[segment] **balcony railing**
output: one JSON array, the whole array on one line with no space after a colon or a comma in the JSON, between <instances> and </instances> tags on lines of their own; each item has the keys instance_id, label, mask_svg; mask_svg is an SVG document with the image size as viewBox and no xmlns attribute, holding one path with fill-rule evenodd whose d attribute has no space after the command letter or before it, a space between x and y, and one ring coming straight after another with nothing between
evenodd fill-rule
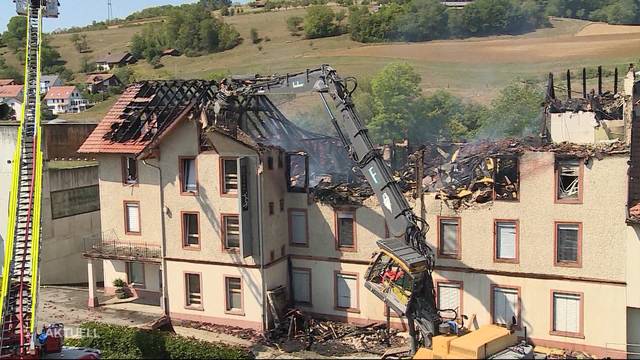
<instances>
[{"instance_id":1,"label":"balcony railing","mask_svg":"<svg viewBox=\"0 0 640 360\"><path fill-rule=\"evenodd\" d=\"M85 256L95 258L107 258L128 259L154 261L160 261L161 257L161 250L159 245L143 243L137 243L121 241L113 230L110 230L105 232L97 234L84 238L84 252Z\"/></svg>"}]
</instances>

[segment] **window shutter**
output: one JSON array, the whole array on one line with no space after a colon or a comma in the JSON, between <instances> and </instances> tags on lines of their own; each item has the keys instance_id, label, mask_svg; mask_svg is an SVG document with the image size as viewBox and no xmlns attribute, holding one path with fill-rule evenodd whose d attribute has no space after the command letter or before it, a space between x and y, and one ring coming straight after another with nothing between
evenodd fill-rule
<instances>
[{"instance_id":1,"label":"window shutter","mask_svg":"<svg viewBox=\"0 0 640 360\"><path fill-rule=\"evenodd\" d=\"M292 239L292 243L297 244L307 244L306 233L306 214L303 212L294 211L296 212L291 212L291 223Z\"/></svg>"},{"instance_id":2,"label":"window shutter","mask_svg":"<svg viewBox=\"0 0 640 360\"><path fill-rule=\"evenodd\" d=\"M458 250L458 222L454 220L442 220L441 225L441 230L442 232L441 236L442 244L442 254L457 254Z\"/></svg>"},{"instance_id":3,"label":"window shutter","mask_svg":"<svg viewBox=\"0 0 640 360\"><path fill-rule=\"evenodd\" d=\"M511 325L513 316L516 316L517 323L519 320L516 313L518 297L517 290L513 289L501 288L496 287L493 294L494 298L494 323L500 324Z\"/></svg>"},{"instance_id":4,"label":"window shutter","mask_svg":"<svg viewBox=\"0 0 640 360\"><path fill-rule=\"evenodd\" d=\"M128 232L140 232L139 206L136 204L127 204L126 206L127 216L127 220Z\"/></svg>"},{"instance_id":5,"label":"window shutter","mask_svg":"<svg viewBox=\"0 0 640 360\"><path fill-rule=\"evenodd\" d=\"M501 222L497 224L497 246L496 248L498 252L496 257L500 259L516 259L516 225L513 223Z\"/></svg>"},{"instance_id":6,"label":"window shutter","mask_svg":"<svg viewBox=\"0 0 640 360\"><path fill-rule=\"evenodd\" d=\"M578 295L554 293L554 330L563 332L578 333L580 330L579 320L580 304L580 298Z\"/></svg>"},{"instance_id":7,"label":"window shutter","mask_svg":"<svg viewBox=\"0 0 640 360\"><path fill-rule=\"evenodd\" d=\"M357 308L357 290L356 288L357 284L356 279L354 276L342 274L337 274L337 303L338 307L343 308Z\"/></svg>"},{"instance_id":8,"label":"window shutter","mask_svg":"<svg viewBox=\"0 0 640 360\"><path fill-rule=\"evenodd\" d=\"M310 303L311 299L309 291L310 289L310 275L308 271L294 270L292 272L293 283L294 301L297 302L301 302Z\"/></svg>"},{"instance_id":9,"label":"window shutter","mask_svg":"<svg viewBox=\"0 0 640 360\"><path fill-rule=\"evenodd\" d=\"M451 309L458 310L460 306L460 286L457 284L453 284L445 283L438 285L438 307L441 309Z\"/></svg>"}]
</instances>

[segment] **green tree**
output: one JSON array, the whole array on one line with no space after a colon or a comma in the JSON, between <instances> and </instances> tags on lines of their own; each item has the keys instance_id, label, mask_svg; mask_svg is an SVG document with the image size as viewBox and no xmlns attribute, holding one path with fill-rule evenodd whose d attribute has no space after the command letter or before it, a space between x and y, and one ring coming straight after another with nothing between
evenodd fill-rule
<instances>
[{"instance_id":1,"label":"green tree","mask_svg":"<svg viewBox=\"0 0 640 360\"><path fill-rule=\"evenodd\" d=\"M73 44L76 50L80 53L86 52L90 49L89 48L88 42L86 34L81 34L75 33L71 36L70 40Z\"/></svg>"},{"instance_id":2,"label":"green tree","mask_svg":"<svg viewBox=\"0 0 640 360\"><path fill-rule=\"evenodd\" d=\"M366 6L351 7L349 19L349 27L351 31L351 38L356 41L363 42L377 42L391 40L397 37L398 33L398 18L405 13L404 7L396 3L391 3L381 7L376 13L370 13Z\"/></svg>"},{"instance_id":3,"label":"green tree","mask_svg":"<svg viewBox=\"0 0 640 360\"><path fill-rule=\"evenodd\" d=\"M20 16L13 16L7 25L7 30L3 34L3 40L6 45L15 52L19 51L19 50L24 48L26 39L27 32L26 25L26 17Z\"/></svg>"},{"instance_id":4,"label":"green tree","mask_svg":"<svg viewBox=\"0 0 640 360\"><path fill-rule=\"evenodd\" d=\"M299 31L303 30L301 26L304 20L302 17L298 16L291 16L286 19L287 24L287 28L292 35L297 36L299 32Z\"/></svg>"},{"instance_id":5,"label":"green tree","mask_svg":"<svg viewBox=\"0 0 640 360\"><path fill-rule=\"evenodd\" d=\"M501 91L497 98L492 101L489 114L482 125L479 131L479 135L486 137L492 137L521 136L533 133L539 130L541 112L544 99L544 92L537 86L529 82L521 81L517 81L510 84Z\"/></svg>"},{"instance_id":6,"label":"green tree","mask_svg":"<svg viewBox=\"0 0 640 360\"><path fill-rule=\"evenodd\" d=\"M425 41L442 38L446 37L448 32L448 15L447 8L438 0L413 0L407 5L405 13L397 19L399 36L407 41Z\"/></svg>"},{"instance_id":7,"label":"green tree","mask_svg":"<svg viewBox=\"0 0 640 360\"><path fill-rule=\"evenodd\" d=\"M325 5L314 5L308 9L307 13L304 19L304 29L306 38L312 39L332 36L336 34L336 24L334 23L335 17L334 11L329 7Z\"/></svg>"}]
</instances>

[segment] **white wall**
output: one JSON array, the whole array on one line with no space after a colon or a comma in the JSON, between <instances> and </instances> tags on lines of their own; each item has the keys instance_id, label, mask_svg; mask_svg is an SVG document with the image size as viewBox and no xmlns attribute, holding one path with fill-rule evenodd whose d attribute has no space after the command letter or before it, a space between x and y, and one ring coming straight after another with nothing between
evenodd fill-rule
<instances>
[{"instance_id":1,"label":"white wall","mask_svg":"<svg viewBox=\"0 0 640 360\"><path fill-rule=\"evenodd\" d=\"M9 197L12 174L12 164L9 162L12 160L16 143L17 125L0 125L0 245L2 246L2 250L0 253L0 264L3 263L4 255L4 245L8 223Z\"/></svg>"}]
</instances>

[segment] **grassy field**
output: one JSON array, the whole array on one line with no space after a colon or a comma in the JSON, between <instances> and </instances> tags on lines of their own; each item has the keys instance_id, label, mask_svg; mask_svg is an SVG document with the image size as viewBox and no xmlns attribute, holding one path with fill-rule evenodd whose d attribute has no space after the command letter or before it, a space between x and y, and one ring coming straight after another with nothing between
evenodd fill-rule
<instances>
[{"instance_id":1,"label":"grassy field","mask_svg":"<svg viewBox=\"0 0 640 360\"><path fill-rule=\"evenodd\" d=\"M542 79L550 72L559 73L569 68L619 65L637 61L640 53L640 33L633 27L604 26L584 21L567 19L552 19L552 27L517 36L500 36L459 40L436 41L424 43L390 43L371 45L354 42L346 35L323 39L307 40L300 36L293 36L286 30L286 17L305 14L304 8L291 10L226 17L225 21L234 24L245 40L237 47L231 50L194 58L184 56L162 59L163 68L153 70L144 60L133 66L137 79L208 78L212 73L229 72L238 74L259 73L284 73L328 63L338 69L341 74L369 77L388 63L396 61L405 61L413 65L422 76L422 88L427 92L442 88L469 99L485 103L491 100L499 89L515 78ZM110 52L125 51L133 34L142 30L141 26L86 32L92 52L84 55L94 59ZM52 43L61 53L69 68L78 71L81 57L71 45L70 34L52 35ZM249 33L251 28L256 28L263 40L257 46L251 43Z\"/></svg>"}]
</instances>

